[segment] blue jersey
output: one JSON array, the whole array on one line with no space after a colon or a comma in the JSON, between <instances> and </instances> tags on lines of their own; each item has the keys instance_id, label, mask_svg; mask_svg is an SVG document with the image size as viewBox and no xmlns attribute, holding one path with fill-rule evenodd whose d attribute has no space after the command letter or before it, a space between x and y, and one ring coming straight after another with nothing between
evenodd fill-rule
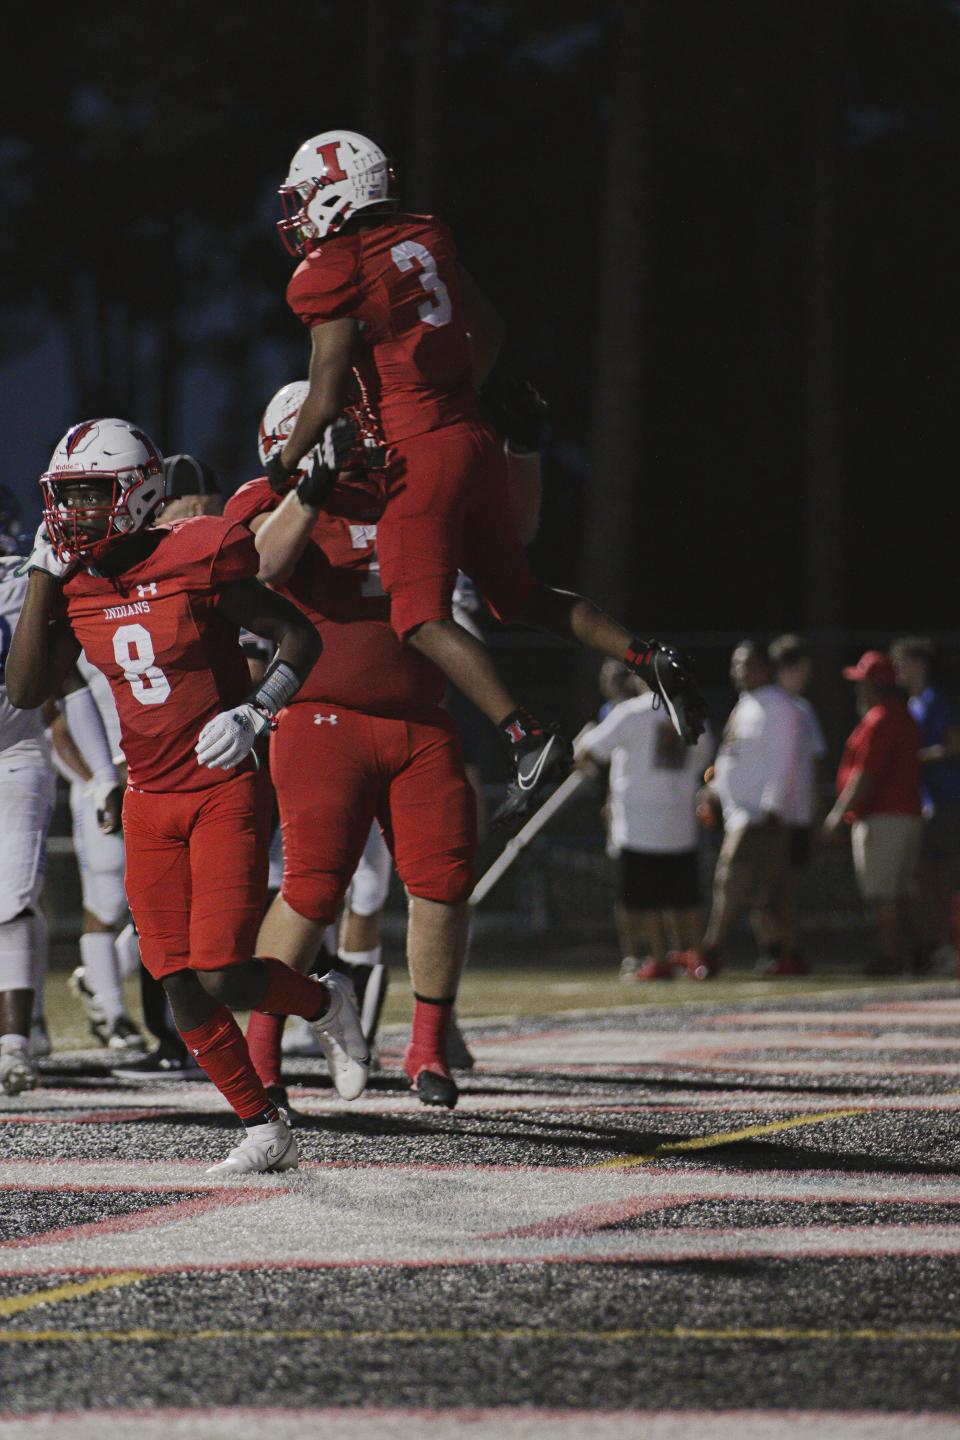
<instances>
[{"instance_id":1,"label":"blue jersey","mask_svg":"<svg viewBox=\"0 0 960 1440\"><path fill-rule=\"evenodd\" d=\"M921 694L910 698L909 708L919 728L921 750L944 743L948 729L960 727L960 712L946 694L929 685ZM924 807L960 806L960 759L951 759L923 764L921 772Z\"/></svg>"}]
</instances>

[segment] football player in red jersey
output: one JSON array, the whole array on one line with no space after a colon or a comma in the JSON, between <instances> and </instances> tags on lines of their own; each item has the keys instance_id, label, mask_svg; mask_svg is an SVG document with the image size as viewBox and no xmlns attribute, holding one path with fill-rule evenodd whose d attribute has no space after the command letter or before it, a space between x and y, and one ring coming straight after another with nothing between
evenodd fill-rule
<instances>
[{"instance_id":1,"label":"football player in red jersey","mask_svg":"<svg viewBox=\"0 0 960 1440\"><path fill-rule=\"evenodd\" d=\"M7 661L8 695L18 708L41 705L82 650L109 681L117 704L129 779L123 807L127 891L140 939L142 961L164 984L183 1040L246 1126L245 1138L214 1171L228 1173L288 1169L298 1164L296 1141L262 1088L231 1008L258 1008L304 1016L314 1025L341 1096L354 1099L366 1082L367 1056L350 987L339 975L314 984L275 959L253 958L265 891L265 835L253 743L297 690L320 654L320 639L301 612L257 582L258 556L248 530L222 518L204 517L147 529L164 495L162 460L148 436L123 420L103 419L74 426L60 442L42 482L45 514L28 561L29 586ZM241 624L277 642L277 657L254 692L237 634Z\"/></svg>"},{"instance_id":2,"label":"football player in red jersey","mask_svg":"<svg viewBox=\"0 0 960 1440\"><path fill-rule=\"evenodd\" d=\"M360 467L341 472L342 455L327 452L325 465L315 454L294 491L281 499L264 477L244 485L227 504L225 516L245 522L255 534L261 578L295 603L321 632L324 654L281 717L271 744L271 765L281 818L285 865L282 889L265 918L257 946L302 971L310 970L324 927L333 922L375 819L379 822L409 896L408 958L414 997L412 1036L403 1064L422 1103L452 1107L458 1094L448 1066L444 1041L467 945L467 902L473 883L475 804L453 722L441 707L445 678L422 654L402 644L390 622L390 602L380 585L376 544L383 503L381 477ZM308 385L297 381L280 390L266 410L260 433L261 458L265 463L291 431ZM247 1037L261 1076L268 1085L279 1085L281 1021L253 1015ZM355 433L348 425L346 445L351 447Z\"/></svg>"},{"instance_id":3,"label":"football player in red jersey","mask_svg":"<svg viewBox=\"0 0 960 1440\"><path fill-rule=\"evenodd\" d=\"M281 493L289 487L297 466L340 411L351 367L378 419L389 450L385 513L379 527L380 567L398 636L430 660L499 727L510 747L515 772L496 822L516 821L531 811L543 786L569 768L570 748L554 727L545 729L504 687L486 647L452 618L451 598L458 569L472 578L496 616L545 629L628 664L664 703L679 734L692 745L704 729L705 709L680 654L656 641L641 642L583 597L549 588L535 577L512 522L503 453L479 411L477 390L497 358L503 325L457 258L450 229L432 217L398 213L390 165L380 147L356 132L335 130L312 137L298 149L280 193L286 212L279 231L290 253L303 257L287 289L288 303L311 333L310 386L295 428L267 468L271 484Z\"/></svg>"}]
</instances>

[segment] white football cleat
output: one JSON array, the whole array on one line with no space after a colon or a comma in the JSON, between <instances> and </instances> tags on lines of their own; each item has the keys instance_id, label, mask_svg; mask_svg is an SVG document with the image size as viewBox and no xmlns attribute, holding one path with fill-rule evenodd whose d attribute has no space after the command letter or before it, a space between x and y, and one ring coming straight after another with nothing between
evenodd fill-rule
<instances>
[{"instance_id":1,"label":"white football cleat","mask_svg":"<svg viewBox=\"0 0 960 1440\"><path fill-rule=\"evenodd\" d=\"M297 1142L288 1125L281 1118L276 1121L245 1128L244 1138L229 1154L224 1161L207 1168L205 1173L226 1176L240 1174L280 1172L298 1167L299 1157Z\"/></svg>"},{"instance_id":2,"label":"white football cleat","mask_svg":"<svg viewBox=\"0 0 960 1440\"><path fill-rule=\"evenodd\" d=\"M287 1021L281 1043L281 1054L298 1057L312 1057L324 1054L322 1047L306 1019L290 1016Z\"/></svg>"},{"instance_id":3,"label":"white football cleat","mask_svg":"<svg viewBox=\"0 0 960 1440\"><path fill-rule=\"evenodd\" d=\"M358 1098L366 1087L370 1063L369 1046L363 1034L353 985L347 977L333 970L318 979L329 993L329 1010L310 1024L311 1030L321 1044L334 1085L341 1098L352 1100Z\"/></svg>"},{"instance_id":4,"label":"white football cleat","mask_svg":"<svg viewBox=\"0 0 960 1440\"><path fill-rule=\"evenodd\" d=\"M30 1058L27 1045L12 1045L6 1041L0 1049L0 1090L10 1097L35 1088L37 1081L37 1072Z\"/></svg>"}]
</instances>

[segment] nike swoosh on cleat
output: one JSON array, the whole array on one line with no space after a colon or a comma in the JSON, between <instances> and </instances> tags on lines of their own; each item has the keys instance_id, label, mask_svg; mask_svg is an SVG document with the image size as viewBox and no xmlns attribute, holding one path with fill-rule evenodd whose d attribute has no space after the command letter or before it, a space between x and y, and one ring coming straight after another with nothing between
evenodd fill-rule
<instances>
[{"instance_id":1,"label":"nike swoosh on cleat","mask_svg":"<svg viewBox=\"0 0 960 1440\"><path fill-rule=\"evenodd\" d=\"M517 781L520 790L530 790L535 786L539 779L546 761L550 754L552 748L556 742L556 737L551 737L529 775L525 777L518 764Z\"/></svg>"}]
</instances>

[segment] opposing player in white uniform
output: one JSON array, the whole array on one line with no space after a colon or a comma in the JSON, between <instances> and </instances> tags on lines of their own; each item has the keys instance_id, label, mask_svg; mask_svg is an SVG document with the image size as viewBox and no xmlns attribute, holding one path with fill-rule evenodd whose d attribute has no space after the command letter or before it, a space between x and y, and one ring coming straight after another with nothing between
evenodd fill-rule
<instances>
[{"instance_id":1,"label":"opposing player in white uniform","mask_svg":"<svg viewBox=\"0 0 960 1440\"><path fill-rule=\"evenodd\" d=\"M128 911L124 882L125 853L121 831L105 831L100 822L106 800L122 790L123 778L116 766L123 766L118 715L108 686L102 674L81 655L78 667L89 687L102 727L98 772L94 775L72 742L78 706L90 704L82 690L65 696L61 713L50 726L54 763L69 785L74 845L81 881L83 905L83 932L79 940L81 963L70 976L70 988L82 1004L95 1039L108 1048L127 1052L144 1048L142 1038L126 1009L122 987L123 978L137 970L139 959L137 943L127 924Z\"/></svg>"}]
</instances>

